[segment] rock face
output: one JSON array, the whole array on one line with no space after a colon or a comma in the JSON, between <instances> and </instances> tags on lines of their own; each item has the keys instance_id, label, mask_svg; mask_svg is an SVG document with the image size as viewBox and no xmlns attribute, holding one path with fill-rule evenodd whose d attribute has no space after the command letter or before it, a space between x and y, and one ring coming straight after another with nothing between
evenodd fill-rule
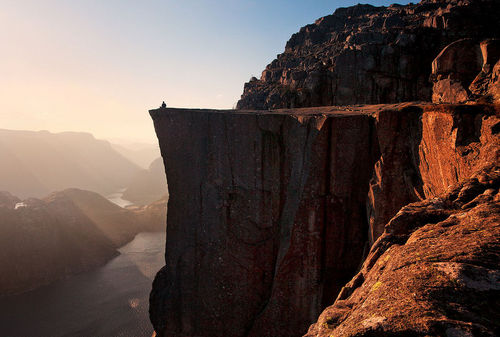
<instances>
[{"instance_id":1,"label":"rock face","mask_svg":"<svg viewBox=\"0 0 500 337\"><path fill-rule=\"evenodd\" d=\"M322 313L317 323L312 325L305 337L363 336L498 336L500 332L498 299L500 295L500 271L498 260L500 253L500 167L490 166L450 189L447 193L439 197L411 204L402 208L387 225L384 233L373 246L361 270L342 290L334 304Z\"/></svg>"},{"instance_id":2,"label":"rock face","mask_svg":"<svg viewBox=\"0 0 500 337\"><path fill-rule=\"evenodd\" d=\"M443 49L432 63L432 73L431 78L434 82L432 100L435 103L464 103L471 100L481 99L492 102L500 102L500 84L499 80L500 62L500 39L491 39L485 40L480 43L472 39L463 39L454 42Z\"/></svg>"},{"instance_id":3,"label":"rock face","mask_svg":"<svg viewBox=\"0 0 500 337\"><path fill-rule=\"evenodd\" d=\"M469 38L479 42L483 40L500 36L498 21L500 14L500 3L496 0L450 0L446 1L423 1L405 6L374 7L369 4L337 9L334 14L321 18L313 24L305 26L288 41L284 52L267 66L260 79L254 78L245 84L243 96L236 106L240 109L268 109L336 105L389 103L420 100L429 102L432 96L431 69L429 65L445 46L460 39ZM459 94L454 102L465 101L465 93L461 91L457 81L437 84L444 96L450 90ZM481 64L476 64L471 79L463 89L467 91L467 87L481 70ZM468 56L482 56L479 48L466 49Z\"/></svg>"},{"instance_id":4,"label":"rock face","mask_svg":"<svg viewBox=\"0 0 500 337\"><path fill-rule=\"evenodd\" d=\"M159 337L264 336L302 336L322 311L338 299L309 330L308 336L433 335L498 334L496 309L480 316L498 294L498 241L498 164L500 156L500 113L498 104L500 69L498 48L500 4L497 0L430 0L404 6L377 7L362 5L341 9L301 29L287 44L285 51L265 69L260 79L252 78L245 88L237 110L227 111L159 108L151 111L168 179L170 192L165 266L156 276L150 298L150 318ZM404 101L431 101L468 104L397 103ZM460 296L447 301L456 287ZM416 307L415 296L420 296L423 307ZM359 103L379 105L332 106ZM439 280L426 279L438 274ZM355 276L364 260L363 269Z\"/></svg>"},{"instance_id":5,"label":"rock face","mask_svg":"<svg viewBox=\"0 0 500 337\"><path fill-rule=\"evenodd\" d=\"M150 299L150 316L158 336L301 336L323 309L332 303L343 284L355 274L369 247L384 231L384 225L405 205L422 199L435 197L445 192L449 186L467 178L483 166L497 161L499 156L499 117L494 105L441 106L400 104L390 105L315 108L269 111L233 111L161 109L151 111L165 164L170 192L165 266L156 276Z\"/></svg>"}]
</instances>

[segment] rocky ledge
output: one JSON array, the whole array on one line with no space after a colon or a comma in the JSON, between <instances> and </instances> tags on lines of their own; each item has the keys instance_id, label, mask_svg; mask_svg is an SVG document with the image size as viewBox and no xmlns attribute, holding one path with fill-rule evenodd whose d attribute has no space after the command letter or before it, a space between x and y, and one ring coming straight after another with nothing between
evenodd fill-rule
<instances>
[{"instance_id":1,"label":"rocky ledge","mask_svg":"<svg viewBox=\"0 0 500 337\"><path fill-rule=\"evenodd\" d=\"M398 312L381 314L374 310L386 305L371 296L375 315L355 321L370 311L363 311L362 299L371 294L363 291L385 289L397 297L391 286L399 276L381 274L382 262L373 266L378 253L393 245L380 261L391 264L385 272L405 266L405 261L425 252L433 256L460 242L454 233L460 233L462 220L497 204L494 171L485 172L486 178L477 177L478 188L472 183L440 199L402 208L410 203L440 197L451 186L469 178L483 167L497 163L500 153L500 128L499 107L494 105L441 105L405 103L389 105L308 108L270 111L161 109L151 111L165 164L170 193L167 232L166 265L158 274L154 282L150 300L150 316L158 336L301 336L341 292L330 316L325 313L309 334L343 336L343 332L367 319L374 332L378 325L395 321ZM476 265L465 257L474 255L473 235L494 233L495 213L481 215L486 221L477 220L478 233L463 238L470 246L462 246L464 259L436 259L436 275L468 275L469 268L489 272L490 264ZM437 238L443 240L442 247L426 248L442 227L451 231ZM490 250L478 249L492 259L499 255L491 239L482 240ZM376 242L360 275L341 291L342 287L357 273L373 242ZM425 280L409 296L425 296ZM408 328L418 335L424 318ZM409 274L400 280L417 280L419 274ZM418 237L423 245L421 250L411 245ZM485 325L484 332L492 326L471 318L470 322ZM423 315L434 315L430 303ZM407 241L403 237L422 225ZM413 262L407 271L424 266ZM346 303L341 316L336 306ZM464 221L464 230L476 233ZM410 290L413 286L401 284L402 289ZM449 294L447 288L435 296ZM459 320L443 313L441 317ZM492 227L483 232L481 226Z\"/></svg>"}]
</instances>

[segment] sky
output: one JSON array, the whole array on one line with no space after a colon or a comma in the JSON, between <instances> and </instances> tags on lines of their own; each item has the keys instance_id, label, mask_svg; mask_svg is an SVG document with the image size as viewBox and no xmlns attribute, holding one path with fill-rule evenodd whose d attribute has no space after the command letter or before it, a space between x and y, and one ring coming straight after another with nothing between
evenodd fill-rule
<instances>
[{"instance_id":1,"label":"sky","mask_svg":"<svg viewBox=\"0 0 500 337\"><path fill-rule=\"evenodd\" d=\"M233 107L242 93L244 83L254 76L259 77L264 68L284 49L287 40L303 26L331 13L337 8L357 4L355 0L167 0L0 0L0 128L9 129L91 132L98 138L116 139L154 143L156 139L148 110L158 107L164 99L170 107L216 108L228 109ZM363 2L375 5L388 5L395 1L367 0ZM403 4L410 1L397 1Z\"/></svg>"}]
</instances>

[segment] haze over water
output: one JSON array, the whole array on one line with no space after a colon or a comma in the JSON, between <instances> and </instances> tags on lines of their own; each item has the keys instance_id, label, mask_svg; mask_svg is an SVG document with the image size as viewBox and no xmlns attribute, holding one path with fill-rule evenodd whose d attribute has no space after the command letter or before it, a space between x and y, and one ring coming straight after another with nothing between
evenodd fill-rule
<instances>
[{"instance_id":1,"label":"haze over water","mask_svg":"<svg viewBox=\"0 0 500 337\"><path fill-rule=\"evenodd\" d=\"M1 337L91 337L150 337L153 331L148 316L148 297L154 275L164 264L164 246L166 237L166 233L140 233L131 242L120 248L121 254L99 269L67 278L27 293L0 299Z\"/></svg>"}]
</instances>

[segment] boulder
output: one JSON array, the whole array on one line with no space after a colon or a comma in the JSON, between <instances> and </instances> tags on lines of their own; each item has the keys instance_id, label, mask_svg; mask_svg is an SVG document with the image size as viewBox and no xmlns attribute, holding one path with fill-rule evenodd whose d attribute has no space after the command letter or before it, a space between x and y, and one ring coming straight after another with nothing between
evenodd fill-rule
<instances>
[{"instance_id":1,"label":"boulder","mask_svg":"<svg viewBox=\"0 0 500 337\"><path fill-rule=\"evenodd\" d=\"M432 64L432 72L431 79L434 83L433 88L432 101L435 103L464 103L468 101L482 99L491 102L498 102L498 88L498 77L495 73L495 65L498 61L500 56L500 40L496 39L488 39L478 43L472 39L463 39L454 42L443 49L439 55L435 58Z\"/></svg>"}]
</instances>

